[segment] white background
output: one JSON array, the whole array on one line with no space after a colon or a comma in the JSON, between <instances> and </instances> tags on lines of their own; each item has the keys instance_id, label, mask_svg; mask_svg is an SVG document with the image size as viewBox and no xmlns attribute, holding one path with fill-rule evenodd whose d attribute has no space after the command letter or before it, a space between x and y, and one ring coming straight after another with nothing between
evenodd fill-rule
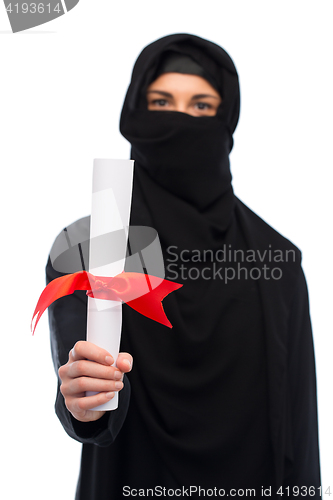
<instances>
[{"instance_id":1,"label":"white background","mask_svg":"<svg viewBox=\"0 0 333 500\"><path fill-rule=\"evenodd\" d=\"M320 436L323 487L333 489L332 320L332 259L331 214L333 84L332 71L332 1L206 0L200 3L192 0L162 2L147 0L81 0L73 10L56 20L31 30L13 35L2 2L0 6L0 77L1 252L1 321L2 325L1 358L1 455L5 464L0 494L4 499L73 500L79 465L80 446L65 434L53 411L56 383L49 348L47 314L41 321L33 338L29 331L30 320L37 300L44 286L44 267L50 247L57 233L65 226L90 212L92 163L95 157L129 158L129 145L118 133L119 115L134 61L144 46L161 36L178 32L189 32L209 39L223 46L234 60L240 76L242 102L240 123L235 134L235 146L231 158L235 192L245 203L303 251L303 263L309 286L317 368Z\"/></svg>"}]
</instances>

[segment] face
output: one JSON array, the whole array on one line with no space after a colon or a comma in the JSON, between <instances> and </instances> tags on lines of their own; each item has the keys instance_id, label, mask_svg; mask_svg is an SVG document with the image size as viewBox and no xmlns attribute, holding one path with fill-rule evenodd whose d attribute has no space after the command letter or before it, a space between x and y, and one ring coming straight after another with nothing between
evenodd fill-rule
<instances>
[{"instance_id":1,"label":"face","mask_svg":"<svg viewBox=\"0 0 333 500\"><path fill-rule=\"evenodd\" d=\"M200 76L187 74L173 73L164 73L158 77L155 81L150 84L147 90L147 94L148 110L154 111L176 111L186 113L190 115L198 117L203 116L214 116L222 100L218 92L211 85L207 80Z\"/></svg>"}]
</instances>

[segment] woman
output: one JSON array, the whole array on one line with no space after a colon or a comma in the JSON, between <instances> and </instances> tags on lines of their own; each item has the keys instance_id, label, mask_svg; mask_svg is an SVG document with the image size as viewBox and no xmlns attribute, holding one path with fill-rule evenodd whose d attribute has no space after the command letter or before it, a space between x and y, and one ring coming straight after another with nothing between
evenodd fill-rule
<instances>
[{"instance_id":1,"label":"woman","mask_svg":"<svg viewBox=\"0 0 333 500\"><path fill-rule=\"evenodd\" d=\"M86 324L86 296L81 292L57 301L49 310L54 365L60 369L56 411L67 433L83 443L81 470L76 499L116 499L132 495L160 496L168 490L177 496L197 497L210 494L242 497L246 488L259 497L265 487L273 498L293 487L303 487L302 496L319 498L320 483L314 355L306 285L300 263L300 251L260 219L236 198L232 190L229 158L239 114L239 89L237 73L232 61L223 48L193 35L179 34L162 38L145 48L136 62L121 116L120 130L132 145L131 157L136 161L130 225L153 227L159 233L167 277L185 285L165 299L164 308L173 326L171 332L124 306L123 311L122 349L115 369L107 352L84 341ZM90 409L110 398L120 389L118 411L102 413ZM82 241L89 239L89 218L73 224ZM47 267L48 282L60 275L49 260ZM91 399L83 397L85 390L102 391Z\"/></svg>"}]
</instances>

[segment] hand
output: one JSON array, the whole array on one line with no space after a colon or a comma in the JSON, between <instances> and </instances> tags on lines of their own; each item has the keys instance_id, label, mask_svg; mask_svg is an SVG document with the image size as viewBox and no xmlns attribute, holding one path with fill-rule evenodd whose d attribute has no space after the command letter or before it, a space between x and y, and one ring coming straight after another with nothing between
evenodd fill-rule
<instances>
[{"instance_id":1,"label":"hand","mask_svg":"<svg viewBox=\"0 0 333 500\"><path fill-rule=\"evenodd\" d=\"M113 398L115 392L123 389L123 374L131 371L133 359L131 355L127 353L120 353L116 362L117 367L111 366L114 361L110 353L92 343L85 341L78 341L69 354L69 358L67 363L59 368L59 376L62 382L60 389L64 397L67 408L76 419L82 422L94 421L100 418L104 415L105 411L100 411L90 409L105 403ZM99 393L92 396L85 396L85 391L92 391Z\"/></svg>"}]
</instances>

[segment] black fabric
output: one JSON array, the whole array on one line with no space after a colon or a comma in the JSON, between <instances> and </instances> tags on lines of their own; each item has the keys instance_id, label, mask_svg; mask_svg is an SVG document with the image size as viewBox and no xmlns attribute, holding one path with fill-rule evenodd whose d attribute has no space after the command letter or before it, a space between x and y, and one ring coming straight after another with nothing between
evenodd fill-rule
<instances>
[{"instance_id":1,"label":"black fabric","mask_svg":"<svg viewBox=\"0 0 333 500\"><path fill-rule=\"evenodd\" d=\"M255 488L258 497L262 487L272 487L273 494L280 485L320 487L314 356L306 287L300 264L300 251L251 212L233 194L229 164L229 155L239 112L239 91L237 73L229 56L218 46L194 36L183 34L163 38L147 47L137 60L121 117L121 131L132 145L131 155L135 162L131 224L154 227L158 232L166 266L166 277L185 285L164 300L164 308L173 326L171 331L123 306L122 350L130 352L134 358L134 369L127 377L119 408L96 423L84 425L69 416L59 391L56 405L57 413L67 432L83 443L82 465L77 494L77 500L123 498L123 487L140 488L188 488L192 485L208 489ZM194 117L175 112L146 111L144 92L164 52L169 50L189 55L218 81L223 101L215 117ZM85 298L76 293L71 297L61 299L49 309L53 355L56 367L65 362L66 354L76 341L85 335ZM220 263L221 250L238 250L238 259L233 257ZM47 268L48 281L59 275L49 262ZM89 236L89 222L87 218L84 233L82 241ZM255 260L243 259L250 252L257 256ZM195 261L183 261L185 256L196 255ZM272 256L280 255L280 261L272 261Z\"/></svg>"},{"instance_id":2,"label":"black fabric","mask_svg":"<svg viewBox=\"0 0 333 500\"><path fill-rule=\"evenodd\" d=\"M190 74L200 76L206 79L214 88L218 89L218 85L214 78L189 56L177 53L178 52L168 51L162 56L158 67L156 73L153 78L153 80L165 73L174 72L184 74Z\"/></svg>"}]
</instances>

